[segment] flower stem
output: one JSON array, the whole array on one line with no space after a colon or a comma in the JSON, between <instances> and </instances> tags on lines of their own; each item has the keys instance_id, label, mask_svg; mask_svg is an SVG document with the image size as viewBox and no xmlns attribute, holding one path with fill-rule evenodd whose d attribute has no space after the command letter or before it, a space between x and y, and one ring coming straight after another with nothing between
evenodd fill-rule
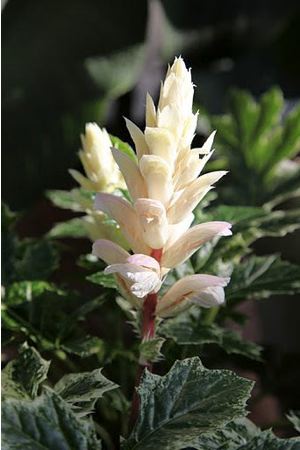
<instances>
[{"instance_id":1,"label":"flower stem","mask_svg":"<svg viewBox=\"0 0 300 450\"><path fill-rule=\"evenodd\" d=\"M142 316L142 320L141 335L142 341L151 340L155 335L155 320L156 318L155 313L158 297L157 293L149 293L146 297L143 303ZM136 377L134 395L133 393L132 407L130 419L130 428L132 428L137 420L139 407L139 397L136 388L139 386L141 377L146 367L150 371L152 371L152 361L147 361L141 360L140 359ZM159 263L162 255L162 249L152 249L151 256L155 258Z\"/></svg>"}]
</instances>

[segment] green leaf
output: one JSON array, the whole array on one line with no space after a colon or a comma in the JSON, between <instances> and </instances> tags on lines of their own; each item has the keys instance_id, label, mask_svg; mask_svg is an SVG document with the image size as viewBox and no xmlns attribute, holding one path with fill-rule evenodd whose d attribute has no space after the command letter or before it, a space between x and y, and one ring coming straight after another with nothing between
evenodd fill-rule
<instances>
[{"instance_id":1,"label":"green leaf","mask_svg":"<svg viewBox=\"0 0 300 450\"><path fill-rule=\"evenodd\" d=\"M300 441L298 438L286 439L279 439L270 431L261 431L252 423L246 419L238 419L226 425L223 430L218 430L212 433L205 433L199 436L192 444L192 448L199 450L282 450L298 450L300 447Z\"/></svg>"},{"instance_id":2,"label":"green leaf","mask_svg":"<svg viewBox=\"0 0 300 450\"><path fill-rule=\"evenodd\" d=\"M231 277L231 281L226 290L226 296L228 303L244 300L248 298L265 298L275 294L293 294L300 291L300 267L283 260L277 255L272 255L265 257L260 257L252 256L239 264L234 270Z\"/></svg>"},{"instance_id":3,"label":"green leaf","mask_svg":"<svg viewBox=\"0 0 300 450\"><path fill-rule=\"evenodd\" d=\"M85 358L95 354L97 354L101 360L102 359L105 351L105 345L103 340L95 336L91 336L85 335L87 336L66 341L62 343L62 349L68 353L76 355Z\"/></svg>"},{"instance_id":4,"label":"green leaf","mask_svg":"<svg viewBox=\"0 0 300 450\"><path fill-rule=\"evenodd\" d=\"M279 145L275 146L273 149L272 155L269 159L267 169L273 171L276 164L285 158L291 158L296 155L300 148L300 108L298 105L286 118L282 132L280 141Z\"/></svg>"},{"instance_id":5,"label":"green leaf","mask_svg":"<svg viewBox=\"0 0 300 450\"><path fill-rule=\"evenodd\" d=\"M254 360L260 361L262 360L261 355L263 348L259 345L249 341L245 340L241 337L239 333L231 330L225 330L220 328L221 332L220 334L221 340L219 344L227 354L236 354L241 355Z\"/></svg>"},{"instance_id":6,"label":"green leaf","mask_svg":"<svg viewBox=\"0 0 300 450\"><path fill-rule=\"evenodd\" d=\"M81 205L83 204L77 200L82 197L87 201L91 202L93 194L82 189L77 188L70 191L58 190L51 190L46 192L47 198L56 206L60 208L65 209L71 210L76 212L80 212L85 211L85 208Z\"/></svg>"},{"instance_id":7,"label":"green leaf","mask_svg":"<svg viewBox=\"0 0 300 450\"><path fill-rule=\"evenodd\" d=\"M88 276L85 278L93 283L100 285L106 288L117 289L118 289L117 282L116 284L115 277L111 274L106 274L103 272L98 272L96 273Z\"/></svg>"},{"instance_id":8,"label":"green leaf","mask_svg":"<svg viewBox=\"0 0 300 450\"><path fill-rule=\"evenodd\" d=\"M223 429L219 429L209 433L202 433L192 444L192 448L200 450L236 450L242 445L246 444L258 434L259 430L251 421L246 418L241 418L228 423Z\"/></svg>"},{"instance_id":9,"label":"green leaf","mask_svg":"<svg viewBox=\"0 0 300 450\"><path fill-rule=\"evenodd\" d=\"M16 270L19 280L39 280L47 279L58 266L59 260L58 252L54 244L50 241L45 239L46 240L40 240L25 242L23 243L24 250L21 257L16 264Z\"/></svg>"},{"instance_id":10,"label":"green leaf","mask_svg":"<svg viewBox=\"0 0 300 450\"><path fill-rule=\"evenodd\" d=\"M201 433L220 428L228 422L245 414L245 408L253 383L226 370L209 370L204 368L199 358L191 358L181 361L176 361L168 374L162 377L145 371L138 391L140 398L140 413L136 424L129 439L124 444L124 449L136 450L141 449L146 450L156 448L177 450L187 447Z\"/></svg>"},{"instance_id":11,"label":"green leaf","mask_svg":"<svg viewBox=\"0 0 300 450\"><path fill-rule=\"evenodd\" d=\"M66 402L53 392L47 389L44 394L30 402L23 400L10 399L3 402L2 407L2 446L7 450L23 449L38 450L44 449L53 450L100 450L100 443L97 439L91 421L79 419L73 412Z\"/></svg>"},{"instance_id":12,"label":"green leaf","mask_svg":"<svg viewBox=\"0 0 300 450\"><path fill-rule=\"evenodd\" d=\"M225 329L215 324L207 324L203 323L189 312L180 314L176 318L166 320L159 328L159 332L163 335L172 339L179 345L194 345L215 344L222 348L227 354L237 354L255 360L261 360L261 355L262 347L249 341L244 340L237 332Z\"/></svg>"},{"instance_id":13,"label":"green leaf","mask_svg":"<svg viewBox=\"0 0 300 450\"><path fill-rule=\"evenodd\" d=\"M20 397L16 394L23 392L25 397L27 395L32 398L36 397L39 385L45 380L46 380L50 362L43 359L37 351L33 347L29 347L25 342L20 350L18 358L7 365L3 372L5 376L4 377L5 382L2 386L3 390L3 397ZM13 382L15 385L15 392L11 391Z\"/></svg>"},{"instance_id":14,"label":"green leaf","mask_svg":"<svg viewBox=\"0 0 300 450\"><path fill-rule=\"evenodd\" d=\"M108 56L105 56L88 58L85 63L87 69L97 87L101 89L103 93L110 98L116 98L126 93L134 86L143 67L144 55L144 45L136 45Z\"/></svg>"},{"instance_id":15,"label":"green leaf","mask_svg":"<svg viewBox=\"0 0 300 450\"><path fill-rule=\"evenodd\" d=\"M300 411L290 411L288 415L287 416L288 420L293 424L295 429L300 433Z\"/></svg>"},{"instance_id":16,"label":"green leaf","mask_svg":"<svg viewBox=\"0 0 300 450\"><path fill-rule=\"evenodd\" d=\"M140 359L140 363L143 364L143 362L156 362L162 359L161 349L164 342L165 342L165 338L157 337L149 340L145 340L141 342L139 347Z\"/></svg>"},{"instance_id":17,"label":"green leaf","mask_svg":"<svg viewBox=\"0 0 300 450\"><path fill-rule=\"evenodd\" d=\"M1 202L1 225L2 229L6 230L14 226L18 217L18 214L14 212L10 209L8 205L7 205L3 202Z\"/></svg>"},{"instance_id":18,"label":"green leaf","mask_svg":"<svg viewBox=\"0 0 300 450\"><path fill-rule=\"evenodd\" d=\"M72 374L68 374L61 378L54 388L55 391L67 402L74 408L75 412L80 413L81 416L91 412L97 400L102 397L104 393L118 387L117 385L106 378L102 374L102 369L96 369L91 372L87 372Z\"/></svg>"},{"instance_id":19,"label":"green leaf","mask_svg":"<svg viewBox=\"0 0 300 450\"><path fill-rule=\"evenodd\" d=\"M117 137L110 134L110 136L113 146L114 147L124 153L128 156L135 162L137 162L137 158L136 154L131 146L127 143L123 141Z\"/></svg>"},{"instance_id":20,"label":"green leaf","mask_svg":"<svg viewBox=\"0 0 300 450\"><path fill-rule=\"evenodd\" d=\"M296 107L291 113L283 118L284 104L282 92L277 88L272 88L256 102L248 92L234 89L230 94L228 114L210 118L211 128L219 130L216 136L220 158L227 161L222 166L230 170L231 186L225 184L221 189L221 199L227 203L243 205L261 205L272 200L274 196L295 191L300 184L299 174L296 178L294 172L284 175L280 168L280 164L295 156L299 152L300 144L300 107Z\"/></svg>"},{"instance_id":21,"label":"green leaf","mask_svg":"<svg viewBox=\"0 0 300 450\"><path fill-rule=\"evenodd\" d=\"M88 234L83 221L81 218L74 218L64 222L56 223L52 228L46 235L50 238L87 238Z\"/></svg>"},{"instance_id":22,"label":"green leaf","mask_svg":"<svg viewBox=\"0 0 300 450\"><path fill-rule=\"evenodd\" d=\"M54 292L63 295L63 291L57 288L54 284L44 281L22 281L18 282L15 282L8 286L5 291L4 303L9 306L21 304L25 302L31 302L34 298L38 297L46 292Z\"/></svg>"}]
</instances>

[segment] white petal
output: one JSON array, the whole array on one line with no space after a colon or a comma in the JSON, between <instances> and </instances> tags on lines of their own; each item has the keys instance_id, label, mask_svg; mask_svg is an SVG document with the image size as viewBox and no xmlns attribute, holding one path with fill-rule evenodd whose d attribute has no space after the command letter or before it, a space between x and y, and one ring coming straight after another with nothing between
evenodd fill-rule
<instances>
[{"instance_id":1,"label":"white petal","mask_svg":"<svg viewBox=\"0 0 300 450\"><path fill-rule=\"evenodd\" d=\"M196 114L192 114L186 119L182 137L181 141L181 145L185 147L190 146L194 137L197 125L198 117L198 111Z\"/></svg>"},{"instance_id":2,"label":"white petal","mask_svg":"<svg viewBox=\"0 0 300 450\"><path fill-rule=\"evenodd\" d=\"M167 104L162 110L158 110L157 117L157 127L166 129L170 131L176 139L176 144L183 130L183 126L184 124L182 118L181 113L176 105Z\"/></svg>"},{"instance_id":3,"label":"white petal","mask_svg":"<svg viewBox=\"0 0 300 450\"><path fill-rule=\"evenodd\" d=\"M146 187L145 182L140 172L139 167L131 158L122 152L112 147L112 152L113 156L121 171L125 180L128 190L131 196L134 201L140 197L147 197L147 191Z\"/></svg>"},{"instance_id":4,"label":"white petal","mask_svg":"<svg viewBox=\"0 0 300 450\"><path fill-rule=\"evenodd\" d=\"M224 293L223 288L229 283L229 278L223 278L210 275L200 275L196 274L196 275L187 276L175 283L162 298L157 305L157 314L162 317L170 316L178 312L191 302L199 304L200 306L207 307L218 305L224 302Z\"/></svg>"},{"instance_id":5,"label":"white petal","mask_svg":"<svg viewBox=\"0 0 300 450\"><path fill-rule=\"evenodd\" d=\"M132 283L130 287L131 292L138 298L142 298L149 293L154 291L160 287L161 283L160 279L157 273L151 270L148 270L134 264L126 263L124 264L114 264L106 268L104 272L107 273L118 273L124 278Z\"/></svg>"},{"instance_id":6,"label":"white petal","mask_svg":"<svg viewBox=\"0 0 300 450\"><path fill-rule=\"evenodd\" d=\"M95 208L100 210L107 214L110 217L117 221L124 236L130 245L130 246L135 253L150 254L150 249L144 242L142 238L142 232L139 220L135 210L129 202L120 197L110 194L100 193L96 195L95 204Z\"/></svg>"},{"instance_id":7,"label":"white petal","mask_svg":"<svg viewBox=\"0 0 300 450\"><path fill-rule=\"evenodd\" d=\"M69 169L69 172L74 179L80 184L80 186L89 191L94 191L94 187L95 187L94 183L84 176L78 171L73 169Z\"/></svg>"},{"instance_id":8,"label":"white petal","mask_svg":"<svg viewBox=\"0 0 300 450\"><path fill-rule=\"evenodd\" d=\"M118 245L108 240L103 239L99 239L93 244L93 248L92 253L104 261L108 264L112 264L121 263L125 262L130 255L130 254Z\"/></svg>"},{"instance_id":9,"label":"white petal","mask_svg":"<svg viewBox=\"0 0 300 450\"><path fill-rule=\"evenodd\" d=\"M146 182L147 186L148 193L148 197L152 199L161 201L165 206L169 201L172 194L172 180L170 167L165 160L158 156L150 155L144 155L140 160L139 164L141 172ZM144 194L144 196L140 195L139 197L146 197Z\"/></svg>"},{"instance_id":10,"label":"white petal","mask_svg":"<svg viewBox=\"0 0 300 450\"><path fill-rule=\"evenodd\" d=\"M165 247L165 249L169 248L172 244L178 240L190 227L194 219L194 215L192 214L191 214L185 217L185 219L178 223L169 225L168 230L169 237Z\"/></svg>"},{"instance_id":11,"label":"white petal","mask_svg":"<svg viewBox=\"0 0 300 450\"><path fill-rule=\"evenodd\" d=\"M199 292L198 295L196 292L195 294L191 299L192 302L206 308L223 304L225 301L225 295L224 290L223 288L219 286L214 286L216 287L209 287L204 290Z\"/></svg>"},{"instance_id":12,"label":"white petal","mask_svg":"<svg viewBox=\"0 0 300 450\"><path fill-rule=\"evenodd\" d=\"M146 126L149 127L153 127L157 126L156 119L156 111L154 103L152 97L147 92L146 101Z\"/></svg>"},{"instance_id":13,"label":"white petal","mask_svg":"<svg viewBox=\"0 0 300 450\"><path fill-rule=\"evenodd\" d=\"M149 150L143 133L133 122L126 118L125 119L127 128L135 145L135 147L138 159L139 159L145 154L149 154Z\"/></svg>"},{"instance_id":14,"label":"white petal","mask_svg":"<svg viewBox=\"0 0 300 450\"><path fill-rule=\"evenodd\" d=\"M148 269L150 269L155 270L158 274L160 271L160 266L157 260L150 256L141 254L132 254L134 255L130 255L127 259L127 262L133 264L144 267Z\"/></svg>"},{"instance_id":15,"label":"white petal","mask_svg":"<svg viewBox=\"0 0 300 450\"><path fill-rule=\"evenodd\" d=\"M216 236L226 236L231 235L230 229L232 225L227 222L215 222L209 222L194 226L184 234L173 244L168 248L166 250L163 254L161 262L161 266L167 268L172 268L182 263L187 259L202 245Z\"/></svg>"},{"instance_id":16,"label":"white petal","mask_svg":"<svg viewBox=\"0 0 300 450\"><path fill-rule=\"evenodd\" d=\"M206 140L201 148L201 154L208 154L212 151L211 150L213 143L216 132L217 131L213 131Z\"/></svg>"},{"instance_id":17,"label":"white petal","mask_svg":"<svg viewBox=\"0 0 300 450\"><path fill-rule=\"evenodd\" d=\"M173 167L174 161L176 157L176 149L173 135L169 130L165 129L157 128L153 128L147 127L145 130L145 139L149 149L149 153L160 157Z\"/></svg>"},{"instance_id":18,"label":"white petal","mask_svg":"<svg viewBox=\"0 0 300 450\"><path fill-rule=\"evenodd\" d=\"M162 203L156 200L148 199L138 199L135 203L135 208L141 225L143 238L146 244L153 249L158 249L162 248L165 244L167 240L168 236L168 224L166 215L166 211Z\"/></svg>"},{"instance_id":19,"label":"white petal","mask_svg":"<svg viewBox=\"0 0 300 450\"><path fill-rule=\"evenodd\" d=\"M228 172L224 171L216 171L214 172L208 173L198 178L184 188L181 194L172 205L167 212L168 219L170 223L176 223L182 220L193 211L198 204L212 187L210 187Z\"/></svg>"}]
</instances>

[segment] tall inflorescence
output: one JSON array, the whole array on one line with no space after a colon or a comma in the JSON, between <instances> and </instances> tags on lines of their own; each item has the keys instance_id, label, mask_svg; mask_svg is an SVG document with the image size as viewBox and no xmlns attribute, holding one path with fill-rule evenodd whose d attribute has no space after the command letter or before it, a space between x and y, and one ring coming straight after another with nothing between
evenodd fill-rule
<instances>
[{"instance_id":1,"label":"tall inflorescence","mask_svg":"<svg viewBox=\"0 0 300 450\"><path fill-rule=\"evenodd\" d=\"M192 108L194 89L190 73L181 58L176 58L173 64L168 70L165 80L162 84L157 109L151 97L147 94L146 109L146 126L143 133L132 121L126 120L127 127L134 142L137 156L136 161L112 147L112 154L124 178L131 198L131 202L109 193L100 193L96 196L95 207L106 214L117 222L132 251L128 252L112 241L103 239L97 240L93 246L93 253L105 261L108 265L104 272L115 274L121 292L133 307L142 309L143 318L142 335L143 339L152 338L155 332L155 317L163 318L175 315L193 302L207 308L224 303L224 287L228 283L228 279L210 275L197 274L186 277L178 281L162 296L158 294L164 278L169 271L186 260L202 245L216 236L230 235L231 226L228 222L214 221L191 226L194 218L193 211L199 203L212 187L226 172L217 171L201 175L203 169L213 152L212 148L214 132L207 140L201 148L190 148L195 133L198 113L194 114Z\"/></svg>"}]
</instances>

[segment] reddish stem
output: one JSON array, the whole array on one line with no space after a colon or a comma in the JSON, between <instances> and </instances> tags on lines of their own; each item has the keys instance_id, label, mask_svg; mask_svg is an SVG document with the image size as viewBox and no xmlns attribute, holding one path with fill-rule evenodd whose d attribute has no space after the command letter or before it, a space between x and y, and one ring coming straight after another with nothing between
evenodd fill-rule
<instances>
[{"instance_id":1,"label":"reddish stem","mask_svg":"<svg viewBox=\"0 0 300 450\"><path fill-rule=\"evenodd\" d=\"M152 339L155 335L155 313L157 302L158 297L157 293L149 293L145 299L143 304L142 317L142 339L143 341ZM138 416L139 404L139 397L136 388L140 385L140 380L145 368L152 372L152 363L148 361L144 361L139 364L135 384L135 388L133 396L130 423L131 428L133 427L136 421ZM151 256L160 262L162 254L162 249L152 249Z\"/></svg>"}]
</instances>

